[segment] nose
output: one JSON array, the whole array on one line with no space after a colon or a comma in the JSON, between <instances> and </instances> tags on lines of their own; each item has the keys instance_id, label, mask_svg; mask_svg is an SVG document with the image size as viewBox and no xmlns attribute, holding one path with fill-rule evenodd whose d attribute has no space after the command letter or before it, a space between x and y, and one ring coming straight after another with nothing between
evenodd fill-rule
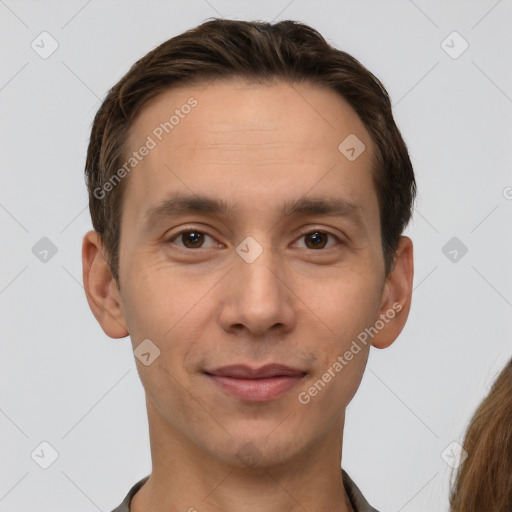
<instances>
[{"instance_id":1,"label":"nose","mask_svg":"<svg viewBox=\"0 0 512 512\"><path fill-rule=\"evenodd\" d=\"M254 338L281 335L289 332L294 328L296 321L296 310L294 305L296 298L293 293L289 275L270 248L266 248L256 260L250 263L235 254L235 267L229 275L227 285L224 289L224 295L220 312L220 322L224 331L240 334L244 333L248 336Z\"/></svg>"}]
</instances>

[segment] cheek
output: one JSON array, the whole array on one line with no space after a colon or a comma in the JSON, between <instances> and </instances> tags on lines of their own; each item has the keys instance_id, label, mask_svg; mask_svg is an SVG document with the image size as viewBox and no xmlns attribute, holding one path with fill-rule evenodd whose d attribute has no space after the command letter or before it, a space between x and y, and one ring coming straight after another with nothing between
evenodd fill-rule
<instances>
[{"instance_id":1,"label":"cheek","mask_svg":"<svg viewBox=\"0 0 512 512\"><path fill-rule=\"evenodd\" d=\"M147 367L138 360L136 362L141 381L154 399L156 404L170 403L175 408L182 408L189 411L190 405L187 401L183 401L183 388L190 388L190 374L195 372L206 345L212 346L206 335L212 331L210 324L215 305L214 294L208 292L216 281L210 282L210 278L200 279L188 279L175 272L162 268L158 269L146 265L143 271L131 273L138 278L125 287L123 301L126 306L125 312L133 350L144 340L148 339L155 344L159 352L158 357Z\"/></svg>"},{"instance_id":2,"label":"cheek","mask_svg":"<svg viewBox=\"0 0 512 512\"><path fill-rule=\"evenodd\" d=\"M373 325L378 314L380 302L379 284L373 275L368 272L355 272L346 270L336 279L329 280L329 285L319 280L308 288L308 307L315 312L319 320L318 325L326 335L318 338L312 347L316 363L314 374L307 384L300 389L303 393L301 403L309 402L306 406L324 416L333 418L343 411L354 395L360 383L366 364L372 339L357 338L369 327Z\"/></svg>"},{"instance_id":3,"label":"cheek","mask_svg":"<svg viewBox=\"0 0 512 512\"><path fill-rule=\"evenodd\" d=\"M138 278L124 287L122 296L126 319L134 351L143 340L149 339L157 348L158 355L149 365L145 365L142 359L136 358L137 369L144 387L150 394L157 408L162 404L167 404L164 409L182 408L185 412L190 409L190 405L184 398L183 390L189 386L188 378L184 366L184 361L191 350L199 351L200 332L206 332L205 323L209 317L210 302L205 295L208 283L200 283L186 285L177 278L169 279L164 276L165 273L146 266L144 270L131 273Z\"/></svg>"},{"instance_id":4,"label":"cheek","mask_svg":"<svg viewBox=\"0 0 512 512\"><path fill-rule=\"evenodd\" d=\"M320 280L308 284L308 292L305 296L305 302L317 315L319 319L328 329L333 338L342 343L357 335L367 327L373 324L378 314L381 300L380 285L373 272L370 268L359 271L347 269L340 270L337 276L331 276L326 280Z\"/></svg>"},{"instance_id":5,"label":"cheek","mask_svg":"<svg viewBox=\"0 0 512 512\"><path fill-rule=\"evenodd\" d=\"M205 308L208 304L208 291L212 286L214 276L199 279L184 275L161 263L147 263L127 272L131 277L122 288L123 307L131 336L155 337L165 343L167 339L173 337L182 323L186 323L187 318L191 316L196 318L206 317Z\"/></svg>"}]
</instances>

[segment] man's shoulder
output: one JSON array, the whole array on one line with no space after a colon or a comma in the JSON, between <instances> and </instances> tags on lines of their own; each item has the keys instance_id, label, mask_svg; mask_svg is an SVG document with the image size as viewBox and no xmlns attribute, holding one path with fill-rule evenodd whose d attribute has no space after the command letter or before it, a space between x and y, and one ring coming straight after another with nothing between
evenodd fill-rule
<instances>
[{"instance_id":1,"label":"man's shoulder","mask_svg":"<svg viewBox=\"0 0 512 512\"><path fill-rule=\"evenodd\" d=\"M138 491L142 487L149 477L149 475L139 481L131 488L121 504L111 512L130 512L130 504L133 497Z\"/></svg>"},{"instance_id":2,"label":"man's shoulder","mask_svg":"<svg viewBox=\"0 0 512 512\"><path fill-rule=\"evenodd\" d=\"M346 472L342 469L342 475L343 483L355 512L378 512L375 508L371 507L359 489ZM148 475L136 483L129 491L122 503L111 512L130 512L130 504L133 497L144 484L150 476Z\"/></svg>"},{"instance_id":3,"label":"man's shoulder","mask_svg":"<svg viewBox=\"0 0 512 512\"><path fill-rule=\"evenodd\" d=\"M365 498L360 490L346 472L343 469L342 472L343 484L351 502L351 504L355 512L379 512L369 504Z\"/></svg>"}]
</instances>

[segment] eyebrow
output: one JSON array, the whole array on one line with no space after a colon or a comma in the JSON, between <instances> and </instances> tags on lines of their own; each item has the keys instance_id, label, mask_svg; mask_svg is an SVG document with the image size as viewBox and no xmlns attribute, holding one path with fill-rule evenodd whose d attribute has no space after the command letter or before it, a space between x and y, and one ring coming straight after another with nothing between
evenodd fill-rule
<instances>
[{"instance_id":1,"label":"eyebrow","mask_svg":"<svg viewBox=\"0 0 512 512\"><path fill-rule=\"evenodd\" d=\"M345 199L332 197L303 197L296 201L288 201L283 205L282 216L291 216L295 215L299 216L311 215L330 216L346 218L356 224L362 226L364 225L364 219L362 210L360 206Z\"/></svg>"},{"instance_id":2,"label":"eyebrow","mask_svg":"<svg viewBox=\"0 0 512 512\"><path fill-rule=\"evenodd\" d=\"M205 213L214 216L235 216L239 209L231 207L225 200L199 195L183 195L179 194L165 200L160 204L147 210L144 216L145 224L150 227L160 219L176 216L195 213ZM317 196L319 197L304 197L297 200L288 200L282 205L280 213L282 217L315 215L340 217L345 218L362 228L365 223L361 207L345 199L334 197Z\"/></svg>"}]
</instances>

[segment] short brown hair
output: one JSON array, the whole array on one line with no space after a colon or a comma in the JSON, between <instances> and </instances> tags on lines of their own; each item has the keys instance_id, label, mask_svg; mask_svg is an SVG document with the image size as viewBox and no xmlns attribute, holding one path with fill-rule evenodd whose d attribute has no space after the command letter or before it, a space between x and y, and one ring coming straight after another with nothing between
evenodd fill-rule
<instances>
[{"instance_id":1,"label":"short brown hair","mask_svg":"<svg viewBox=\"0 0 512 512\"><path fill-rule=\"evenodd\" d=\"M94 119L86 161L85 172L89 195L89 206L94 229L99 233L112 274L118 283L120 217L123 186L122 181L106 194L97 194L123 165L129 131L135 117L148 100L173 86L225 78L244 78L251 81L266 82L280 80L290 83L306 82L335 90L348 102L362 120L375 145L373 177L379 204L383 251L386 277L392 268L400 236L410 220L416 191L414 173L405 143L393 119L390 99L382 83L352 56L331 46L316 30L304 24L289 20L276 23L240 21L214 18L163 43L136 62L109 92Z\"/></svg>"}]
</instances>

